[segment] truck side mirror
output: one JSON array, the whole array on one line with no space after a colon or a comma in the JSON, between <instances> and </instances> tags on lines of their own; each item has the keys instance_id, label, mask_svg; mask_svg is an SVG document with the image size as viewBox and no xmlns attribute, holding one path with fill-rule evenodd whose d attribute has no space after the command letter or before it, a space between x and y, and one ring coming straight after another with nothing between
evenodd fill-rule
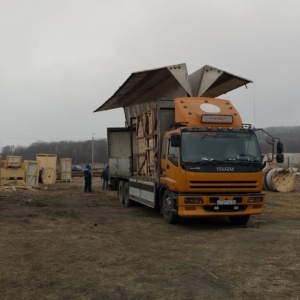
<instances>
[{"instance_id":1,"label":"truck side mirror","mask_svg":"<svg viewBox=\"0 0 300 300\"><path fill-rule=\"evenodd\" d=\"M283 163L284 161L284 154L282 153L277 153L276 156L276 162L279 163Z\"/></svg>"},{"instance_id":2,"label":"truck side mirror","mask_svg":"<svg viewBox=\"0 0 300 300\"><path fill-rule=\"evenodd\" d=\"M277 153L281 153L282 155L283 151L283 144L279 141L277 144Z\"/></svg>"},{"instance_id":3,"label":"truck side mirror","mask_svg":"<svg viewBox=\"0 0 300 300\"><path fill-rule=\"evenodd\" d=\"M279 163L283 163L284 161L283 147L283 143L282 143L279 141L278 140L277 147L276 162Z\"/></svg>"},{"instance_id":4,"label":"truck side mirror","mask_svg":"<svg viewBox=\"0 0 300 300\"><path fill-rule=\"evenodd\" d=\"M174 147L180 147L181 139L180 135L178 134L172 134L170 138L171 142L171 146Z\"/></svg>"}]
</instances>

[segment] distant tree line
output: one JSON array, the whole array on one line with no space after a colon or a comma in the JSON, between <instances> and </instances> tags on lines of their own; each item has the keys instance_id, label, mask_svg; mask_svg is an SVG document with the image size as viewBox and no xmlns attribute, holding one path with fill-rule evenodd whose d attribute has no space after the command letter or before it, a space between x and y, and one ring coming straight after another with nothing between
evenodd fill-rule
<instances>
[{"instance_id":1,"label":"distant tree line","mask_svg":"<svg viewBox=\"0 0 300 300\"><path fill-rule=\"evenodd\" d=\"M265 131L272 135L275 138L280 138L280 140L284 145L284 152L287 153L300 153L300 126L288 127L281 126L279 127L270 127L265 129ZM257 132L258 140L261 147L261 152L263 153L267 153L271 151L271 146L267 143L271 141L271 138L267 135L260 131L261 132Z\"/></svg>"},{"instance_id":2,"label":"distant tree line","mask_svg":"<svg viewBox=\"0 0 300 300\"><path fill-rule=\"evenodd\" d=\"M107 140L103 138L92 141L91 140L85 141L71 141L49 142L38 141L27 147L21 146L7 146L3 147L1 155L4 160L6 155L22 156L26 160L35 160L37 154L56 154L58 159L63 158L72 158L72 163L77 164L88 163L92 162L92 151L94 154L94 163L104 163L108 161L107 146ZM284 153L300 153L300 126L290 127L284 127L272 127L264 129L275 138L279 138L284 145ZM269 143L271 139L268 135L258 130L257 135L262 154L270 152L272 149Z\"/></svg>"},{"instance_id":3,"label":"distant tree line","mask_svg":"<svg viewBox=\"0 0 300 300\"><path fill-rule=\"evenodd\" d=\"M107 139L95 139L94 141L90 140L86 141L71 141L49 142L38 141L32 144L27 147L21 146L7 146L3 147L1 155L3 160L8 155L21 156L25 160L36 160L36 154L56 154L58 160L61 158L71 158L73 164L90 163L92 162L92 152L93 154L93 161L96 163L103 163L107 162Z\"/></svg>"}]
</instances>

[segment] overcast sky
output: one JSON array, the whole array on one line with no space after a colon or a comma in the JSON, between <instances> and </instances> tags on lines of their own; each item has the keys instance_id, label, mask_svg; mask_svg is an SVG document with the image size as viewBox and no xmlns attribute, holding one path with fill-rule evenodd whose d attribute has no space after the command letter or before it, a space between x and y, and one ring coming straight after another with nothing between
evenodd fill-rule
<instances>
[{"instance_id":1,"label":"overcast sky","mask_svg":"<svg viewBox=\"0 0 300 300\"><path fill-rule=\"evenodd\" d=\"M28 145L36 141L84 140L106 138L106 127L117 127L125 125L123 109L92 113L121 86L131 73L186 62L189 74L207 64L254 81L247 89L243 87L226 95L239 110L244 122L253 124L257 127L283 126L300 126L300 95L299 82L300 60L300 2L296 0L185 0L150 0L0 0L0 147L8 145Z\"/></svg>"}]
</instances>

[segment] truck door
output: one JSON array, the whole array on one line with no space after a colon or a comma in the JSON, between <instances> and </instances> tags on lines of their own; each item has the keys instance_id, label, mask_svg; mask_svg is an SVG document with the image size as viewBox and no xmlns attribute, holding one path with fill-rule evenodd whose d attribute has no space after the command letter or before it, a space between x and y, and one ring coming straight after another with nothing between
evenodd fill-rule
<instances>
[{"instance_id":1,"label":"truck door","mask_svg":"<svg viewBox=\"0 0 300 300\"><path fill-rule=\"evenodd\" d=\"M172 147L169 139L165 138L163 141L162 154L162 160L161 165L162 175L161 182L166 184L167 185L169 189L174 191L178 190L178 182L180 173L179 160L179 147Z\"/></svg>"}]
</instances>

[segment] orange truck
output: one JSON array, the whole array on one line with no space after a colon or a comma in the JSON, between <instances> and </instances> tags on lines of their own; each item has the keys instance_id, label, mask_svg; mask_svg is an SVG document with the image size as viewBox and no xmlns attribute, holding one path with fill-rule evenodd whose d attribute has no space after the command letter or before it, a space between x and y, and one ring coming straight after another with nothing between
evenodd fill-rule
<instances>
[{"instance_id":1,"label":"orange truck","mask_svg":"<svg viewBox=\"0 0 300 300\"><path fill-rule=\"evenodd\" d=\"M137 202L160 210L166 223L176 223L180 218L227 217L233 225L246 225L251 215L262 213L265 197L263 190L264 179L262 158L256 134L257 129L248 124L243 124L239 113L229 100L215 98L228 92L252 82L246 79L207 65L188 76L185 63L152 70L133 73L110 99L109 99L94 112L123 107L127 126L123 128L107 128L110 185L116 189L121 203L130 206ZM283 146L278 138L274 138L265 132L266 137L271 140L270 151L279 163L283 161Z\"/></svg>"}]
</instances>

